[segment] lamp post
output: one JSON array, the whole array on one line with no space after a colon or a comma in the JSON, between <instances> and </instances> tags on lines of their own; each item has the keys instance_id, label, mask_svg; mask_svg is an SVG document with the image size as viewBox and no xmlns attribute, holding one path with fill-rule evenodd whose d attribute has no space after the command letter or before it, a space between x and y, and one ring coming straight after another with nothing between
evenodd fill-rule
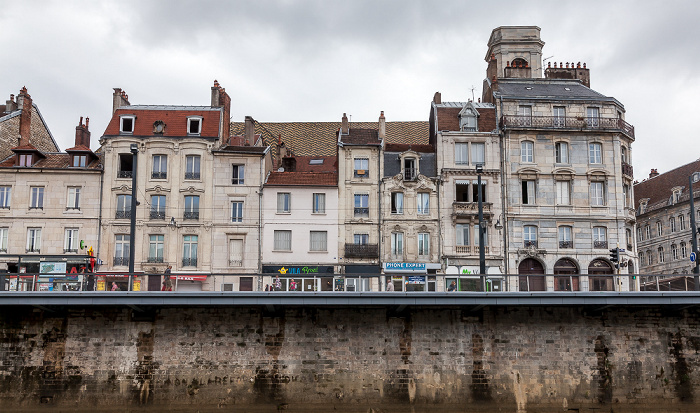
<instances>
[{"instance_id":1,"label":"lamp post","mask_svg":"<svg viewBox=\"0 0 700 413\"><path fill-rule=\"evenodd\" d=\"M698 253L696 219L694 203L693 182L693 177L692 174L689 178L689 187L690 209L690 217L692 232L692 248L697 258ZM700 275L698 259L696 258L693 266L694 282L694 288L696 291L700 291Z\"/></svg>"},{"instance_id":2,"label":"lamp post","mask_svg":"<svg viewBox=\"0 0 700 413\"><path fill-rule=\"evenodd\" d=\"M477 164L476 167L478 190L477 188L478 201L479 241L479 253L480 271L482 291L486 291L485 274L486 270L485 265L484 234L485 230L485 224L483 220L483 197L482 190L481 175L483 172L483 164Z\"/></svg>"},{"instance_id":3,"label":"lamp post","mask_svg":"<svg viewBox=\"0 0 700 413\"><path fill-rule=\"evenodd\" d=\"M135 237L136 217L136 212L137 200L136 196L137 168L138 145L134 143L130 145L130 151L132 154L132 177L131 200L130 233L129 267L129 274L134 274Z\"/></svg>"}]
</instances>

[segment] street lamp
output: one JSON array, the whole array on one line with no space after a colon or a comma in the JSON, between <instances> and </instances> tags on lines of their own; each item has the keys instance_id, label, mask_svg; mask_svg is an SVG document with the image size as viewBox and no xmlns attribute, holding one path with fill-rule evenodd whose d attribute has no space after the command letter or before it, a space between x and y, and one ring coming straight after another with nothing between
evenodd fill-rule
<instances>
[{"instance_id":1,"label":"street lamp","mask_svg":"<svg viewBox=\"0 0 700 413\"><path fill-rule=\"evenodd\" d=\"M133 142L130 146L130 151L132 154L132 177L131 200L130 232L130 242L129 265L129 274L134 274L135 237L136 217L136 210L137 202L136 193L137 165L138 145Z\"/></svg>"},{"instance_id":2,"label":"street lamp","mask_svg":"<svg viewBox=\"0 0 700 413\"><path fill-rule=\"evenodd\" d=\"M478 191L477 189L478 200L479 240L479 257L482 291L486 291L485 275L486 271L485 264L484 237L485 227L485 223L483 220L483 197L482 190L481 175L483 172L483 164L477 164L476 167Z\"/></svg>"}]
</instances>

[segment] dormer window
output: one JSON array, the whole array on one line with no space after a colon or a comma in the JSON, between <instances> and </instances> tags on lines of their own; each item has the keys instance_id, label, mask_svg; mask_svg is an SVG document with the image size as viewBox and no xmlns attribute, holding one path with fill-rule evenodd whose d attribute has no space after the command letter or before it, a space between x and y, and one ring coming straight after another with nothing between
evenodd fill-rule
<instances>
[{"instance_id":1,"label":"dormer window","mask_svg":"<svg viewBox=\"0 0 700 413\"><path fill-rule=\"evenodd\" d=\"M72 158L72 167L86 167L87 161L87 155L73 155Z\"/></svg>"},{"instance_id":2,"label":"dormer window","mask_svg":"<svg viewBox=\"0 0 700 413\"><path fill-rule=\"evenodd\" d=\"M462 112L460 116L460 127L461 131L468 132L477 132L477 115L472 109L468 108Z\"/></svg>"},{"instance_id":3,"label":"dormer window","mask_svg":"<svg viewBox=\"0 0 700 413\"><path fill-rule=\"evenodd\" d=\"M120 132L122 133L129 134L133 133L134 129L134 125L135 117L133 116L121 116L120 119Z\"/></svg>"},{"instance_id":4,"label":"dormer window","mask_svg":"<svg viewBox=\"0 0 700 413\"><path fill-rule=\"evenodd\" d=\"M404 179L410 181L417 179L418 172L416 158L410 157L406 157L408 158L404 158L403 165L404 163Z\"/></svg>"},{"instance_id":5,"label":"dormer window","mask_svg":"<svg viewBox=\"0 0 700 413\"><path fill-rule=\"evenodd\" d=\"M19 157L19 166L22 167L27 167L32 166L33 155L31 154L20 154Z\"/></svg>"},{"instance_id":6,"label":"dormer window","mask_svg":"<svg viewBox=\"0 0 700 413\"><path fill-rule=\"evenodd\" d=\"M202 118L197 116L198 117L188 117L187 124L187 131L188 135L200 135L201 133Z\"/></svg>"}]
</instances>

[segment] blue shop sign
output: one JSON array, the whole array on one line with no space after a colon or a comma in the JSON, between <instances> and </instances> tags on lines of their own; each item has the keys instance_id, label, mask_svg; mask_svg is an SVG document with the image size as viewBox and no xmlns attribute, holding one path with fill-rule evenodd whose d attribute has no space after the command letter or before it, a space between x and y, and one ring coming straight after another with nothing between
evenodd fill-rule
<instances>
[{"instance_id":1,"label":"blue shop sign","mask_svg":"<svg viewBox=\"0 0 700 413\"><path fill-rule=\"evenodd\" d=\"M415 272L426 273L426 263L384 263L384 271L388 273L397 272Z\"/></svg>"},{"instance_id":2,"label":"blue shop sign","mask_svg":"<svg viewBox=\"0 0 700 413\"><path fill-rule=\"evenodd\" d=\"M424 284L425 282L425 276L409 276L408 279L408 284Z\"/></svg>"}]
</instances>

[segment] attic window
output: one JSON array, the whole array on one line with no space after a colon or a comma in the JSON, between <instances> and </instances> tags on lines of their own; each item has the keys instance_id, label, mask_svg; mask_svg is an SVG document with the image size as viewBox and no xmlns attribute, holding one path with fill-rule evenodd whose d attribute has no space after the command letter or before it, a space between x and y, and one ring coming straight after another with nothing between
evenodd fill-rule
<instances>
[{"instance_id":1,"label":"attic window","mask_svg":"<svg viewBox=\"0 0 700 413\"><path fill-rule=\"evenodd\" d=\"M155 121L153 127L153 133L156 134L162 134L164 133L165 125L163 121Z\"/></svg>"},{"instance_id":2,"label":"attic window","mask_svg":"<svg viewBox=\"0 0 700 413\"><path fill-rule=\"evenodd\" d=\"M32 154L20 154L19 157L19 166L22 167L27 167L32 166Z\"/></svg>"},{"instance_id":3,"label":"attic window","mask_svg":"<svg viewBox=\"0 0 700 413\"><path fill-rule=\"evenodd\" d=\"M528 86L527 85L526 90L532 90L532 87Z\"/></svg>"},{"instance_id":4,"label":"attic window","mask_svg":"<svg viewBox=\"0 0 700 413\"><path fill-rule=\"evenodd\" d=\"M571 91L571 89L567 87L563 88L567 91Z\"/></svg>"},{"instance_id":5,"label":"attic window","mask_svg":"<svg viewBox=\"0 0 700 413\"><path fill-rule=\"evenodd\" d=\"M467 109L461 114L460 119L460 129L465 132L477 132L477 118L476 113L470 109Z\"/></svg>"},{"instance_id":6,"label":"attic window","mask_svg":"<svg viewBox=\"0 0 700 413\"><path fill-rule=\"evenodd\" d=\"M87 155L73 155L72 158L72 167L86 167L87 162Z\"/></svg>"},{"instance_id":7,"label":"attic window","mask_svg":"<svg viewBox=\"0 0 700 413\"><path fill-rule=\"evenodd\" d=\"M188 135L200 135L201 133L202 118L200 117L189 117L187 121L187 131Z\"/></svg>"},{"instance_id":8,"label":"attic window","mask_svg":"<svg viewBox=\"0 0 700 413\"><path fill-rule=\"evenodd\" d=\"M323 164L324 160L322 159L311 159L309 162L310 165L319 165Z\"/></svg>"},{"instance_id":9,"label":"attic window","mask_svg":"<svg viewBox=\"0 0 700 413\"><path fill-rule=\"evenodd\" d=\"M699 181L700 179L700 172L695 172L694 174L693 172L692 179L693 183L695 183Z\"/></svg>"},{"instance_id":10,"label":"attic window","mask_svg":"<svg viewBox=\"0 0 700 413\"><path fill-rule=\"evenodd\" d=\"M121 116L120 119L120 132L123 133L133 133L134 129L134 123L135 117L133 116Z\"/></svg>"}]
</instances>

